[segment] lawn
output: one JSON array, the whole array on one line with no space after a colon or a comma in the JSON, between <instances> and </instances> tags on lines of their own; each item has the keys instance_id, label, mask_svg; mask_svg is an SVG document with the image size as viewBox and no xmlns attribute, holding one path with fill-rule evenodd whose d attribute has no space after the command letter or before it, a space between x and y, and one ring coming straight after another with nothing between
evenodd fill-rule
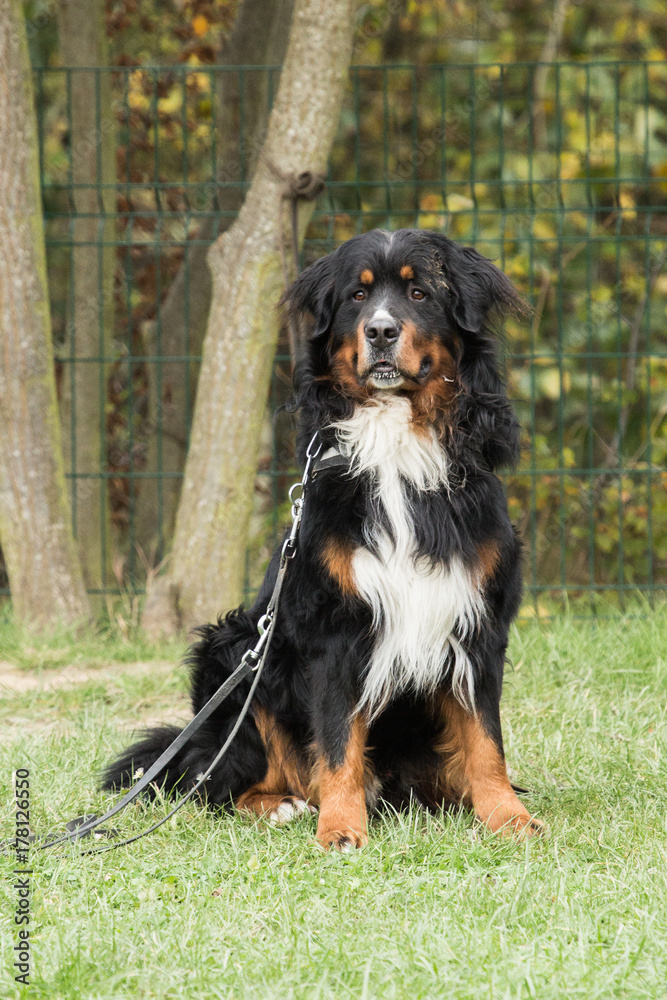
<instances>
[{"instance_id":1,"label":"lawn","mask_svg":"<svg viewBox=\"0 0 667 1000\"><path fill-rule=\"evenodd\" d=\"M562 618L552 623L526 622L513 630L503 706L506 751L513 778L531 790L526 804L550 825L548 838L519 845L486 835L467 814L428 816L418 813L385 816L373 824L371 845L354 855L322 854L314 845L315 820L307 816L285 829L237 816L219 818L190 803L162 829L137 844L101 856L81 858L77 849L32 854L31 986L16 987L11 967L15 928L14 855L3 856L3 961L0 996L69 998L203 998L513 998L667 998L667 613L645 611L644 616L589 623ZM11 837L13 820L11 771L30 769L32 826L40 836L84 811L102 811L114 798L96 793L97 771L147 720L187 718L188 708L178 646L155 647L108 634L75 645L65 636L27 645L9 624L0 625L2 700L2 831ZM131 806L115 823L125 835L149 825L165 807Z\"/></svg>"}]
</instances>

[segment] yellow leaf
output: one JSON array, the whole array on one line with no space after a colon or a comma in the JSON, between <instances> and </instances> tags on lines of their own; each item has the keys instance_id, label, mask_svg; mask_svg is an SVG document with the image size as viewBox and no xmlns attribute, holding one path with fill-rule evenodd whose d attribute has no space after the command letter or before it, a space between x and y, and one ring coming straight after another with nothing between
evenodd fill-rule
<instances>
[{"instance_id":1,"label":"yellow leaf","mask_svg":"<svg viewBox=\"0 0 667 1000\"><path fill-rule=\"evenodd\" d=\"M539 374L539 387L543 395L552 400L557 400L561 394L561 376L558 368L552 367ZM570 385L570 378L568 372L563 372L562 379L562 388L563 392L567 392Z\"/></svg>"},{"instance_id":2,"label":"yellow leaf","mask_svg":"<svg viewBox=\"0 0 667 1000\"><path fill-rule=\"evenodd\" d=\"M147 110L150 106L150 101L145 95L136 91L129 91L127 101L130 108L134 110Z\"/></svg>"},{"instance_id":3,"label":"yellow leaf","mask_svg":"<svg viewBox=\"0 0 667 1000\"><path fill-rule=\"evenodd\" d=\"M207 33L209 27L209 23L207 19L204 15L199 14L193 18L192 25L194 31L197 36L201 38Z\"/></svg>"},{"instance_id":4,"label":"yellow leaf","mask_svg":"<svg viewBox=\"0 0 667 1000\"><path fill-rule=\"evenodd\" d=\"M556 229L551 219L537 216L533 222L533 235L539 239L549 239L556 236Z\"/></svg>"},{"instance_id":5,"label":"yellow leaf","mask_svg":"<svg viewBox=\"0 0 667 1000\"><path fill-rule=\"evenodd\" d=\"M447 210L450 212L457 212L466 210L474 207L474 202L468 197L455 193L447 196Z\"/></svg>"},{"instance_id":6,"label":"yellow leaf","mask_svg":"<svg viewBox=\"0 0 667 1000\"><path fill-rule=\"evenodd\" d=\"M438 194L425 194L420 200L420 210L428 212L441 212L444 208L442 196Z\"/></svg>"},{"instance_id":7,"label":"yellow leaf","mask_svg":"<svg viewBox=\"0 0 667 1000\"><path fill-rule=\"evenodd\" d=\"M150 102L143 90L143 74L139 71L132 72L129 78L128 103L131 109L147 110L150 106Z\"/></svg>"},{"instance_id":8,"label":"yellow leaf","mask_svg":"<svg viewBox=\"0 0 667 1000\"><path fill-rule=\"evenodd\" d=\"M580 157L576 152L566 151L561 154L561 177L564 179L572 179L578 176L580 169Z\"/></svg>"},{"instance_id":9,"label":"yellow leaf","mask_svg":"<svg viewBox=\"0 0 667 1000\"><path fill-rule=\"evenodd\" d=\"M629 191L622 191L619 196L620 207L622 208L624 217L628 219L635 219L638 214L634 210L636 206L636 202L634 197Z\"/></svg>"},{"instance_id":10,"label":"yellow leaf","mask_svg":"<svg viewBox=\"0 0 667 1000\"><path fill-rule=\"evenodd\" d=\"M420 214L418 221L418 227L421 229L444 229L446 222L446 218L443 214L429 213Z\"/></svg>"},{"instance_id":11,"label":"yellow leaf","mask_svg":"<svg viewBox=\"0 0 667 1000\"><path fill-rule=\"evenodd\" d=\"M158 100L158 112L166 114L172 114L181 109L183 97L181 87L174 87L167 96Z\"/></svg>"}]
</instances>

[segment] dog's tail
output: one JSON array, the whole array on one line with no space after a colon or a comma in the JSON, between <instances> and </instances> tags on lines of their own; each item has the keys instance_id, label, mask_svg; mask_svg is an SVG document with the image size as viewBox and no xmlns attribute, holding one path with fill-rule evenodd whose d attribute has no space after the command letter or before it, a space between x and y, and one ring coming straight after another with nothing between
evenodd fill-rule
<instances>
[{"instance_id":1,"label":"dog's tail","mask_svg":"<svg viewBox=\"0 0 667 1000\"><path fill-rule=\"evenodd\" d=\"M254 615L240 610L230 613L216 623L198 629L200 640L190 649L186 662L190 665L193 711L198 712L226 678L230 676L256 637L258 612ZM216 709L177 753L164 770L157 775L147 794L154 798L157 790L187 792L211 765L234 725L248 693L250 682L246 680ZM263 777L267 766L265 751L251 711L243 721L234 740L223 758L204 784L205 797L209 802L224 805ZM140 740L129 747L105 769L100 786L106 790L116 790L130 786L147 771L175 739L180 731L176 726L163 726L146 731Z\"/></svg>"},{"instance_id":2,"label":"dog's tail","mask_svg":"<svg viewBox=\"0 0 667 1000\"><path fill-rule=\"evenodd\" d=\"M262 778L266 769L266 759L263 745L253 719L249 716L243 720L240 730L225 756L205 782L200 794L211 804L230 806L233 799ZM180 749L165 769L158 774L145 794L152 799L159 792L170 794L174 789L185 794L195 784L212 763L225 740L235 720L231 718L226 719L221 726L220 720L213 717L205 722L187 744ZM142 739L130 746L104 770L101 783L101 789L114 790L129 787L145 773L173 741L180 731L176 726L165 726L145 731Z\"/></svg>"},{"instance_id":3,"label":"dog's tail","mask_svg":"<svg viewBox=\"0 0 667 1000\"><path fill-rule=\"evenodd\" d=\"M105 790L117 790L129 787L138 780L155 762L179 734L181 730L175 726L163 726L145 731L141 739L129 747L104 770L100 787ZM189 768L185 760L188 748L186 745L172 760L166 769L156 776L155 782L149 787L146 794L153 798L158 787L169 793L179 781L186 784Z\"/></svg>"}]
</instances>

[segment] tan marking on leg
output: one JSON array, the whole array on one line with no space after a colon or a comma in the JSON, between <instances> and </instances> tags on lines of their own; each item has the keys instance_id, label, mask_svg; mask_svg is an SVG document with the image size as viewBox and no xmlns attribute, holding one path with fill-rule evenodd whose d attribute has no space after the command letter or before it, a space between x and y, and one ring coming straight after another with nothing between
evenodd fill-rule
<instances>
[{"instance_id":1,"label":"tan marking on leg","mask_svg":"<svg viewBox=\"0 0 667 1000\"><path fill-rule=\"evenodd\" d=\"M360 279L361 283L365 285L369 285L373 283L375 279L373 273L370 269L366 268L360 272Z\"/></svg>"},{"instance_id":2,"label":"tan marking on leg","mask_svg":"<svg viewBox=\"0 0 667 1000\"><path fill-rule=\"evenodd\" d=\"M414 273L413 268L409 265L404 265L400 270L400 276L405 280L410 280L414 279Z\"/></svg>"},{"instance_id":3,"label":"tan marking on leg","mask_svg":"<svg viewBox=\"0 0 667 1000\"><path fill-rule=\"evenodd\" d=\"M367 733L367 724L359 714L351 720L345 757L342 766L333 768L321 757L317 760L313 779L319 793L310 797L319 799L320 811L317 832L317 840L325 849L332 846L344 850L365 845L368 841L367 826L366 785L368 778L365 756Z\"/></svg>"},{"instance_id":4,"label":"tan marking on leg","mask_svg":"<svg viewBox=\"0 0 667 1000\"><path fill-rule=\"evenodd\" d=\"M506 836L529 837L541 832L544 824L531 816L516 796L508 778L504 757L477 717L470 715L450 694L442 702L443 737L439 749L443 757L440 787L442 798L456 800L474 809L476 816L493 832L499 832Z\"/></svg>"},{"instance_id":5,"label":"tan marking on leg","mask_svg":"<svg viewBox=\"0 0 667 1000\"><path fill-rule=\"evenodd\" d=\"M322 555L322 559L327 570L345 596L354 596L357 592L352 563L354 552L354 546L348 541L337 539L331 539L325 544Z\"/></svg>"},{"instance_id":6,"label":"tan marking on leg","mask_svg":"<svg viewBox=\"0 0 667 1000\"><path fill-rule=\"evenodd\" d=\"M253 711L256 725L265 748L268 764L267 773L262 780L249 788L234 801L237 809L256 813L258 815L273 814L279 811L281 805L289 804L293 807L295 816L304 810L300 803L308 799L310 780L309 767L288 734L269 711L257 706Z\"/></svg>"}]
</instances>

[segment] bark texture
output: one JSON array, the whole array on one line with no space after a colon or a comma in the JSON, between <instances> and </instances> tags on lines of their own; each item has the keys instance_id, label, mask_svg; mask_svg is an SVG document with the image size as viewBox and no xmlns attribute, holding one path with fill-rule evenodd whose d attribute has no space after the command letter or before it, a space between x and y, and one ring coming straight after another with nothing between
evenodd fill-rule
<instances>
[{"instance_id":1,"label":"bark texture","mask_svg":"<svg viewBox=\"0 0 667 1000\"><path fill-rule=\"evenodd\" d=\"M0 539L8 572L16 619L42 628L60 621L71 625L88 618L90 611L71 529L63 466L52 350L35 118L23 9L20 0L0 0L0 243L0 489Z\"/></svg>"},{"instance_id":2,"label":"bark texture","mask_svg":"<svg viewBox=\"0 0 667 1000\"><path fill-rule=\"evenodd\" d=\"M71 197L75 215L71 229L74 243L70 276L73 286L63 357L65 362L60 405L65 466L70 471L89 475L107 471L106 429L105 425L108 373L108 366L67 359L109 356L113 328L113 292L115 255L113 246L115 194L112 186L115 180L115 119L112 109L109 73L78 70L70 76L70 147L73 187ZM107 480L98 478L69 479L72 510L80 558L87 587L104 587L109 571L111 546ZM66 67L107 67L108 59L103 0L70 0L57 6L60 56Z\"/></svg>"},{"instance_id":3,"label":"bark texture","mask_svg":"<svg viewBox=\"0 0 667 1000\"><path fill-rule=\"evenodd\" d=\"M186 248L184 260L160 310L160 335L158 340L156 322L146 324L144 330L145 350L148 355L162 354L161 393L158 399L155 365L150 367L147 466L150 471L158 468L158 446L161 433L161 469L168 472L182 472L186 461L188 432L187 395L195 399L198 367L181 362L169 362L169 357L200 354L210 308L212 284L207 259L210 242L229 227L243 200L240 184L243 174L239 153L242 100L245 148L250 158L245 173L252 172L266 134L268 119L268 81L266 72L245 71L243 95L240 90L238 73L220 72L217 87L217 115L218 180L227 182L239 181L239 187L220 187L215 202L206 207L225 213L206 218L198 235L199 242ZM294 0L243 0L230 35L220 54L220 63L226 66L281 65L286 52ZM161 480L148 479L142 480L135 516L135 536L151 564L162 559L164 546L171 541L182 482L177 476ZM162 525L158 523L159 492L162 498Z\"/></svg>"},{"instance_id":4,"label":"bark texture","mask_svg":"<svg viewBox=\"0 0 667 1000\"><path fill-rule=\"evenodd\" d=\"M252 485L278 329L275 307L284 286L280 246L287 215L282 204L286 175L325 171L338 120L352 47L355 0L296 0L288 49L266 137L247 198L233 227L219 238L208 253L213 280L213 296L205 343L190 445L171 556L165 575L157 579L145 605L144 626L153 633L189 628L238 603L241 594ZM301 206L301 234L312 212L313 202Z\"/></svg>"},{"instance_id":5,"label":"bark texture","mask_svg":"<svg viewBox=\"0 0 667 1000\"><path fill-rule=\"evenodd\" d=\"M554 0L552 17L545 41L539 57L539 62L534 74L533 87L532 108L534 141L537 149L543 149L546 138L546 125L545 102L548 78L552 68L550 64L556 59L563 34L567 15L571 4L571 0Z\"/></svg>"}]
</instances>

